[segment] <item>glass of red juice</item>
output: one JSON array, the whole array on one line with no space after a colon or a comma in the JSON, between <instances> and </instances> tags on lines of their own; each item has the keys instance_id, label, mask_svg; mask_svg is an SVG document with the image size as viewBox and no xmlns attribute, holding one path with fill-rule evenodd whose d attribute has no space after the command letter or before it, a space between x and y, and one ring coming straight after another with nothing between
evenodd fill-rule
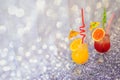
<instances>
[{"instance_id":1,"label":"glass of red juice","mask_svg":"<svg viewBox=\"0 0 120 80\"><path fill-rule=\"evenodd\" d=\"M107 52L110 48L110 35L109 34L105 34L104 38L103 39L99 41L95 41L94 43L94 47L96 50L97 51L101 53L103 53Z\"/></svg>"}]
</instances>

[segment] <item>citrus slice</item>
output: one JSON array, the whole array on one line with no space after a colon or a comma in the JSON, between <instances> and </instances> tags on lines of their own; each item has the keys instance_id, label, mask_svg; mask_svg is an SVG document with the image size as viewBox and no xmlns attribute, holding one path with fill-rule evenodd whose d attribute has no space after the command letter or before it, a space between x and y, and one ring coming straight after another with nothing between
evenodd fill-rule
<instances>
[{"instance_id":1,"label":"citrus slice","mask_svg":"<svg viewBox=\"0 0 120 80\"><path fill-rule=\"evenodd\" d=\"M76 38L78 39L75 39L71 42L70 47L71 52L72 51L76 51L79 47L81 43L82 45L82 39L80 38Z\"/></svg>"},{"instance_id":2,"label":"citrus slice","mask_svg":"<svg viewBox=\"0 0 120 80\"><path fill-rule=\"evenodd\" d=\"M98 41L102 40L105 35L105 32L103 28L96 28L92 33L92 37L94 41Z\"/></svg>"},{"instance_id":3,"label":"citrus slice","mask_svg":"<svg viewBox=\"0 0 120 80\"><path fill-rule=\"evenodd\" d=\"M78 35L79 33L79 32L72 30L71 30L69 34L69 37L68 38L70 39Z\"/></svg>"},{"instance_id":4,"label":"citrus slice","mask_svg":"<svg viewBox=\"0 0 120 80\"><path fill-rule=\"evenodd\" d=\"M92 32L92 30L100 25L100 22L92 22L91 21L89 30L91 30Z\"/></svg>"}]
</instances>

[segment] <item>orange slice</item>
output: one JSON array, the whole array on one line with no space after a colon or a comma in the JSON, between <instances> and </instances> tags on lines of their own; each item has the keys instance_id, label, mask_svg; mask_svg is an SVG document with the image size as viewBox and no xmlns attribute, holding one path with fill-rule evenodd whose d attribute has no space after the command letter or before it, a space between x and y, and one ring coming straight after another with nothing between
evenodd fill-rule
<instances>
[{"instance_id":1,"label":"orange slice","mask_svg":"<svg viewBox=\"0 0 120 80\"><path fill-rule=\"evenodd\" d=\"M79 33L79 32L72 30L71 30L69 34L69 37L68 38L70 39L78 35Z\"/></svg>"},{"instance_id":2,"label":"orange slice","mask_svg":"<svg viewBox=\"0 0 120 80\"><path fill-rule=\"evenodd\" d=\"M80 38L76 38L78 39L75 39L71 42L70 47L71 52L72 51L76 51L79 47L81 43L82 45L82 39Z\"/></svg>"},{"instance_id":3,"label":"orange slice","mask_svg":"<svg viewBox=\"0 0 120 80\"><path fill-rule=\"evenodd\" d=\"M92 37L94 41L98 41L102 40L105 35L105 32L103 28L96 28L92 33Z\"/></svg>"}]
</instances>

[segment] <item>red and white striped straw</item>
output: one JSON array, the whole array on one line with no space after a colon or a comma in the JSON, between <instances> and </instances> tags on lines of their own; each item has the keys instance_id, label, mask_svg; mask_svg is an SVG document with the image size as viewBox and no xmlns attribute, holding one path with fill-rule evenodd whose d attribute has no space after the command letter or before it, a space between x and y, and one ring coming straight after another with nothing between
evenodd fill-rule
<instances>
[{"instance_id":1,"label":"red and white striped straw","mask_svg":"<svg viewBox=\"0 0 120 80\"><path fill-rule=\"evenodd\" d=\"M111 24L114 17L114 13L113 13L110 19L106 28L106 33L109 34Z\"/></svg>"}]
</instances>

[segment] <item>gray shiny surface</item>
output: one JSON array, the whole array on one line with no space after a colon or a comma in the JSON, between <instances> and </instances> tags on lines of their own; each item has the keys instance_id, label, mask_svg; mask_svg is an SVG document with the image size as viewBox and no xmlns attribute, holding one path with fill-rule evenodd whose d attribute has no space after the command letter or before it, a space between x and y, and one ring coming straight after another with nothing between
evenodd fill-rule
<instances>
[{"instance_id":1,"label":"gray shiny surface","mask_svg":"<svg viewBox=\"0 0 120 80\"><path fill-rule=\"evenodd\" d=\"M83 0L0 0L0 80L120 80L120 40L119 36L120 32L120 0L87 0L89 1ZM115 13L115 17L113 22L111 26L111 48L109 52L106 53L109 53L103 56L98 54L95 50L93 46L93 42L91 38L91 34L88 28L89 28L89 23L92 21L101 21L102 17L103 6L104 4L107 9L107 13L108 19L107 18L108 21L113 12ZM71 61L71 53L69 49L69 45L70 41L67 39L68 37L69 32L71 29L78 30L78 28L81 24L81 20L80 11L81 8L84 8L85 12L86 34L87 36L86 41L89 45L89 53L90 57L88 62L84 65L77 65Z\"/></svg>"}]
</instances>

